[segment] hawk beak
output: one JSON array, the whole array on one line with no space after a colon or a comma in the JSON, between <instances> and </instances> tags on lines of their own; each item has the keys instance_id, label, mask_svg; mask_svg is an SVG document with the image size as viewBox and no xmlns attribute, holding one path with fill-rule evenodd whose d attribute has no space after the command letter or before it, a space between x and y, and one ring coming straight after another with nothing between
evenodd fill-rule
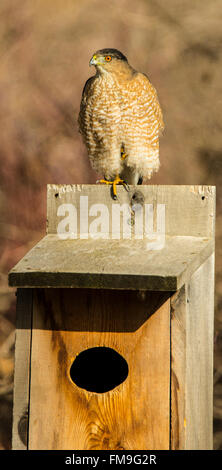
<instances>
[{"instance_id":1,"label":"hawk beak","mask_svg":"<svg viewBox=\"0 0 222 470\"><path fill-rule=\"evenodd\" d=\"M97 63L97 59L96 55L93 55L93 56L90 61L89 63L90 67L92 65L97 65L98 61Z\"/></svg>"}]
</instances>

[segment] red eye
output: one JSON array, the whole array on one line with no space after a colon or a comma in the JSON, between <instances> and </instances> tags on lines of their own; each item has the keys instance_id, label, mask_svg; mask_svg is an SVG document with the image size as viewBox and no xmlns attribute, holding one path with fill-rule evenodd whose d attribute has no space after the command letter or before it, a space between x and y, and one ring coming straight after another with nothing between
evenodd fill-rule
<instances>
[{"instance_id":1,"label":"red eye","mask_svg":"<svg viewBox=\"0 0 222 470\"><path fill-rule=\"evenodd\" d=\"M105 59L108 63L109 62L111 61L111 56L106 56Z\"/></svg>"}]
</instances>

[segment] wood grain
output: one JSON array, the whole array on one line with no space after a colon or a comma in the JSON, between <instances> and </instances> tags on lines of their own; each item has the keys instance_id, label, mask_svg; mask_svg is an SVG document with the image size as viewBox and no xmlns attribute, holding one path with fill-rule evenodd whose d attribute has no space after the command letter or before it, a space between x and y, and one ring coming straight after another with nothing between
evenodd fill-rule
<instances>
[{"instance_id":1,"label":"wood grain","mask_svg":"<svg viewBox=\"0 0 222 470\"><path fill-rule=\"evenodd\" d=\"M166 205L166 243L162 250L150 251L146 249L144 240L95 240L91 239L59 240L55 232L58 206L63 202L80 204L80 195L88 195L93 203L99 200L109 205L113 203L106 188L100 186L48 185L48 235L11 270L9 277L10 285L37 288L33 289L20 289L18 295L18 324L16 346L13 441L13 449L48 449L127 449L212 449L213 314L214 300L214 250L215 188L206 186L189 186L175 187L143 186L141 190L145 202L154 204L154 213L158 203ZM107 393L93 393L76 386L70 378L70 366L81 351L101 346L112 348L125 358L129 367L129 374L125 381ZM132 186L127 194L123 188L118 188L119 203L130 202L136 189Z\"/></svg>"},{"instance_id":2,"label":"wood grain","mask_svg":"<svg viewBox=\"0 0 222 470\"><path fill-rule=\"evenodd\" d=\"M130 191L128 192L121 186L117 187L118 201L113 201L110 195L110 188L104 185L61 185L51 184L47 186L47 233L57 233L57 228L58 222L62 218L57 216L58 207L62 204L66 203L75 205L79 218L80 210L80 196L88 196L88 210L94 204L103 203L109 210L109 227L112 228L112 205L121 204L131 204L133 195L139 191L143 199L144 204L152 204L155 212L158 204L165 204L166 212L166 236L185 236L210 237L214 236L215 226L215 193L216 191L214 186L189 185L154 185L130 186ZM89 217L89 222L93 220L93 217ZM80 226L80 221L78 218L78 229Z\"/></svg>"},{"instance_id":3,"label":"wood grain","mask_svg":"<svg viewBox=\"0 0 222 470\"><path fill-rule=\"evenodd\" d=\"M187 304L187 290L185 285L171 297L171 450L185 450L185 412L186 390L186 326Z\"/></svg>"},{"instance_id":4,"label":"wood grain","mask_svg":"<svg viewBox=\"0 0 222 470\"><path fill-rule=\"evenodd\" d=\"M171 424L171 448L175 449L196 450L212 449L213 432L212 428L213 416L213 336L214 314L214 253L192 276L190 282L172 297L171 302Z\"/></svg>"},{"instance_id":5,"label":"wood grain","mask_svg":"<svg viewBox=\"0 0 222 470\"><path fill-rule=\"evenodd\" d=\"M9 280L11 286L40 287L79 287L129 289L161 290L172 291L178 289L189 279L191 275L214 250L214 240L196 237L172 237L166 240L165 246L161 250L149 251L146 240L60 240L57 235L48 235L43 239L10 271Z\"/></svg>"},{"instance_id":6,"label":"wood grain","mask_svg":"<svg viewBox=\"0 0 222 470\"><path fill-rule=\"evenodd\" d=\"M188 304L187 325L186 323L188 345L187 350L187 380L186 415L187 425L189 430L186 434L186 449L212 449L213 443L213 341L214 319L214 255L212 255L193 275L188 286Z\"/></svg>"},{"instance_id":7,"label":"wood grain","mask_svg":"<svg viewBox=\"0 0 222 470\"><path fill-rule=\"evenodd\" d=\"M169 440L170 344L169 293L147 293L145 298L136 292L64 289L40 289L35 291L34 306L32 350L29 440L29 449L82 449L86 450L101 449L169 449ZM129 367L129 375L123 383L107 393L92 393L76 386L70 379L69 370L74 359L82 350L99 346L106 346L114 349L126 359Z\"/></svg>"},{"instance_id":8,"label":"wood grain","mask_svg":"<svg viewBox=\"0 0 222 470\"><path fill-rule=\"evenodd\" d=\"M12 444L12 448L15 450L23 450L27 449L28 441L28 424L29 402L30 361L31 339L32 307L32 289L24 290L26 289L18 289L17 294L17 308L16 331L15 358L14 388L13 411L13 421Z\"/></svg>"},{"instance_id":9,"label":"wood grain","mask_svg":"<svg viewBox=\"0 0 222 470\"><path fill-rule=\"evenodd\" d=\"M47 200L47 235L9 272L9 282L10 286L29 287L70 287L159 290L174 291L179 289L214 250L215 212L215 186L158 186L144 185L139 188L131 186L129 193L122 187L118 187L118 200L113 202L108 188L101 185L48 185ZM120 230L120 239L113 239L112 224L112 209L119 204L126 204L131 207L135 196L139 192L143 207L150 203L153 207L153 230L156 231L157 220L157 204L165 205L165 242L161 248L151 249L150 241L145 237L138 239L124 239ZM62 204L71 204L77 215L77 228L76 239L61 239L57 234L57 226L62 217L58 215L58 210ZM98 203L102 204L108 212L109 226L104 228L103 236L107 231L108 239L91 238L89 225L95 218L95 212L90 216L91 207ZM88 201L82 220L82 197ZM126 223L131 226L132 219L130 213ZM143 227L146 218L144 214ZM80 227L84 230L80 234Z\"/></svg>"}]
</instances>

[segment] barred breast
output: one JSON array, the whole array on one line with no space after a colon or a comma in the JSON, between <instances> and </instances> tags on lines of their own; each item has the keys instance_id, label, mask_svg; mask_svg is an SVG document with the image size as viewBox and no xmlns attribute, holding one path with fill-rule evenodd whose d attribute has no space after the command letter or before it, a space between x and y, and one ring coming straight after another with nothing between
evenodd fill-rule
<instances>
[{"instance_id":1,"label":"barred breast","mask_svg":"<svg viewBox=\"0 0 222 470\"><path fill-rule=\"evenodd\" d=\"M159 134L163 126L162 114L155 89L144 74L135 72L131 79L127 80L123 77L109 74L97 75L89 80L84 89L79 118L79 126L87 147L92 166L98 173L110 179L122 173L125 165L142 176L150 178L153 172L159 169ZM122 147L127 155L123 162L120 157Z\"/></svg>"},{"instance_id":2,"label":"barred breast","mask_svg":"<svg viewBox=\"0 0 222 470\"><path fill-rule=\"evenodd\" d=\"M93 77L83 93L79 117L79 127L88 150L88 154L92 166L99 174L105 176L108 180L120 174L121 169L119 129L121 122L121 117L120 102L118 90L114 84L113 80L107 78L102 76Z\"/></svg>"},{"instance_id":3,"label":"barred breast","mask_svg":"<svg viewBox=\"0 0 222 470\"><path fill-rule=\"evenodd\" d=\"M162 114L155 89L144 74L137 73L135 77L127 83L123 84L120 83L122 96L121 107L121 137L127 157L125 164L132 168L144 177L150 178L153 172L159 170L159 134L163 127L163 123Z\"/></svg>"}]
</instances>

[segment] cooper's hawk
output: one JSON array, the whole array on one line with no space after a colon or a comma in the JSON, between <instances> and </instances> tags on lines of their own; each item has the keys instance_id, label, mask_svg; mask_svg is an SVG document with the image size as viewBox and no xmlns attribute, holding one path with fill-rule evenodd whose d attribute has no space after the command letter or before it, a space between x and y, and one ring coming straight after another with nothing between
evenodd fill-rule
<instances>
[{"instance_id":1,"label":"cooper's hawk","mask_svg":"<svg viewBox=\"0 0 222 470\"><path fill-rule=\"evenodd\" d=\"M150 178L159 168L159 134L164 127L162 114L156 91L145 74L137 72L129 64L126 57L119 51L115 49L103 49L96 52L90 61L90 65L96 66L96 74L87 80L83 90L79 116L79 128L87 148L92 167L100 174L104 176L104 180L99 181L112 185L114 198L116 199L116 184L139 184L143 177Z\"/></svg>"}]
</instances>

